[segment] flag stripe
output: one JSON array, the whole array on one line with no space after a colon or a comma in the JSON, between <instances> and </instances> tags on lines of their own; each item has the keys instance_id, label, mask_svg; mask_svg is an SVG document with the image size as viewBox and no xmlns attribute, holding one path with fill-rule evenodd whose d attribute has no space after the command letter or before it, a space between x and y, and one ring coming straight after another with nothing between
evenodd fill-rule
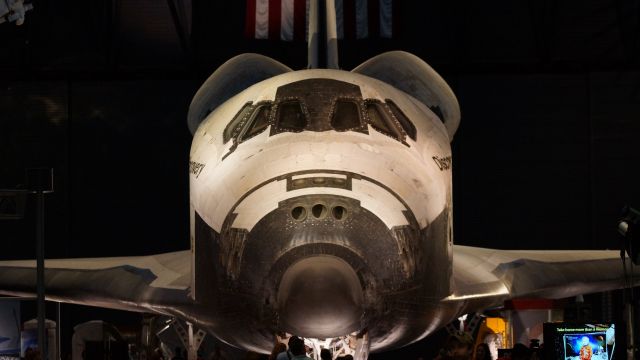
<instances>
[{"instance_id":1,"label":"flag stripe","mask_svg":"<svg viewBox=\"0 0 640 360\"><path fill-rule=\"evenodd\" d=\"M336 21L337 33L338 39L343 39L344 37L344 29L343 22L344 24L343 4L343 0L335 0L336 16Z\"/></svg>"},{"instance_id":2,"label":"flag stripe","mask_svg":"<svg viewBox=\"0 0 640 360\"><path fill-rule=\"evenodd\" d=\"M246 0L245 36L260 39L280 39L286 41L294 40L299 41L306 40L307 34L309 0ZM389 38L398 33L399 23L398 19L400 6L398 1L388 0L335 0L337 34L339 39L361 39L369 37L376 37Z\"/></svg>"},{"instance_id":3,"label":"flag stripe","mask_svg":"<svg viewBox=\"0 0 640 360\"><path fill-rule=\"evenodd\" d=\"M355 0L356 13L356 17L355 21L356 25L356 38L360 39L368 37L368 21L367 0Z\"/></svg>"},{"instance_id":4,"label":"flag stripe","mask_svg":"<svg viewBox=\"0 0 640 360\"><path fill-rule=\"evenodd\" d=\"M401 32L400 27L400 23L399 19L401 11L401 6L399 1L395 1L397 2L392 3L392 36L393 36L397 37Z\"/></svg>"},{"instance_id":5,"label":"flag stripe","mask_svg":"<svg viewBox=\"0 0 640 360\"><path fill-rule=\"evenodd\" d=\"M255 39L267 39L269 34L269 0L256 0L256 4L255 23L256 23L255 30Z\"/></svg>"},{"instance_id":6,"label":"flag stripe","mask_svg":"<svg viewBox=\"0 0 640 360\"><path fill-rule=\"evenodd\" d=\"M367 10L368 18L368 32L371 37L378 37L380 33L380 11L379 0L368 0L368 6Z\"/></svg>"},{"instance_id":7,"label":"flag stripe","mask_svg":"<svg viewBox=\"0 0 640 360\"><path fill-rule=\"evenodd\" d=\"M307 2L306 0L294 0L294 18L293 22L294 30L294 40L299 41L304 41L306 32Z\"/></svg>"},{"instance_id":8,"label":"flag stripe","mask_svg":"<svg viewBox=\"0 0 640 360\"><path fill-rule=\"evenodd\" d=\"M356 39L356 13L355 0L343 0L343 16L344 24L343 22L344 32L344 39Z\"/></svg>"},{"instance_id":9,"label":"flag stripe","mask_svg":"<svg viewBox=\"0 0 640 360\"><path fill-rule=\"evenodd\" d=\"M380 22L380 37L387 38L391 38L393 34L394 20L394 16L393 7L394 5L392 0L380 0L380 12L379 16Z\"/></svg>"},{"instance_id":10,"label":"flag stripe","mask_svg":"<svg viewBox=\"0 0 640 360\"><path fill-rule=\"evenodd\" d=\"M275 40L280 39L281 35L280 26L281 28L281 4L282 6L281 0L269 0L269 18L268 22L269 34L269 39Z\"/></svg>"},{"instance_id":11,"label":"flag stripe","mask_svg":"<svg viewBox=\"0 0 640 360\"><path fill-rule=\"evenodd\" d=\"M294 24L295 21L294 16L294 0L282 0L281 10L280 25L280 39L285 41L289 41L293 40Z\"/></svg>"},{"instance_id":12,"label":"flag stripe","mask_svg":"<svg viewBox=\"0 0 640 360\"><path fill-rule=\"evenodd\" d=\"M245 35L247 38L251 38L255 37L255 22L256 16L255 18L256 8L256 0L246 0L246 5L245 30Z\"/></svg>"}]
</instances>

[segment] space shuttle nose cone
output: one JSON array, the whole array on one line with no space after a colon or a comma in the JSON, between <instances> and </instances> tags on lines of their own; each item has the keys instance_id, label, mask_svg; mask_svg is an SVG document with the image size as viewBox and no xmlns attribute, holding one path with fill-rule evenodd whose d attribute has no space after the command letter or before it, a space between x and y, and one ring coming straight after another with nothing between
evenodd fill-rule
<instances>
[{"instance_id":1,"label":"space shuttle nose cone","mask_svg":"<svg viewBox=\"0 0 640 360\"><path fill-rule=\"evenodd\" d=\"M363 296L362 286L355 272L350 265L337 257L325 256L317 256L304 259L290 266L283 275L279 286L277 303L281 330L305 337L325 338L344 335L357 330L361 327Z\"/></svg>"}]
</instances>

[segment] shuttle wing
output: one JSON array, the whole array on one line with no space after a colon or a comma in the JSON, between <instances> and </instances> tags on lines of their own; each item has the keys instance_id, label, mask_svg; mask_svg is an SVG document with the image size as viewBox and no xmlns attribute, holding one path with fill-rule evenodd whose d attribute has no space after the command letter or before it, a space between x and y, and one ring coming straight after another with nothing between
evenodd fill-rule
<instances>
[{"instance_id":1,"label":"shuttle wing","mask_svg":"<svg viewBox=\"0 0 640 360\"><path fill-rule=\"evenodd\" d=\"M474 312L489 307L499 305L506 299L521 297L560 298L621 288L625 286L624 272L618 251L523 251L501 250L454 245L453 260L453 293L444 301L460 303L460 313ZM170 253L139 257L95 258L47 260L45 275L46 296L49 300L132 311L149 312L169 315L180 309L192 305L188 295L190 283L190 251L181 251ZM0 294L16 296L34 296L36 292L36 279L35 260L23 261L0 261ZM640 270L636 265L634 272Z\"/></svg>"},{"instance_id":2,"label":"shuttle wing","mask_svg":"<svg viewBox=\"0 0 640 360\"><path fill-rule=\"evenodd\" d=\"M189 306L188 289L190 282L191 263L189 250L150 256L138 257L97 258L54 260L45 260L45 278L46 298L49 300L133 311L139 311L165 314L168 307ZM36 292L36 269L35 260L27 261L0 261L0 294L16 296L34 296Z\"/></svg>"},{"instance_id":3,"label":"shuttle wing","mask_svg":"<svg viewBox=\"0 0 640 360\"><path fill-rule=\"evenodd\" d=\"M453 294L446 300L455 301L465 301L464 312L471 312L480 310L484 307L499 305L503 300L520 297L549 298L554 299L622 288L625 286L624 273L619 251L549 251L545 250L527 251L500 250L462 246L454 246L453 259ZM630 261L627 259L628 270ZM633 270L638 271L638 265Z\"/></svg>"}]
</instances>

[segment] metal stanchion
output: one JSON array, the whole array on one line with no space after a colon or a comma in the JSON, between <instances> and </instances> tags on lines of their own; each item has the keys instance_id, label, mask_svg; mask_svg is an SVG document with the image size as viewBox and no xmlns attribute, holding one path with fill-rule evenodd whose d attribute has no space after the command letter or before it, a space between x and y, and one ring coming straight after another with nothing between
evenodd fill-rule
<instances>
[{"instance_id":1,"label":"metal stanchion","mask_svg":"<svg viewBox=\"0 0 640 360\"><path fill-rule=\"evenodd\" d=\"M57 352L56 357L58 360L62 360L61 355L61 303L57 301L56 306L57 313L56 322L56 348Z\"/></svg>"},{"instance_id":2,"label":"metal stanchion","mask_svg":"<svg viewBox=\"0 0 640 360\"><path fill-rule=\"evenodd\" d=\"M41 359L47 359L47 353L45 319L45 285L44 246L44 195L53 192L53 169L49 168L32 168L27 170L27 187L30 192L36 194L37 208L37 220L36 259L36 268L37 308L38 336L38 348Z\"/></svg>"},{"instance_id":3,"label":"metal stanchion","mask_svg":"<svg viewBox=\"0 0 640 360\"><path fill-rule=\"evenodd\" d=\"M625 302L624 316L626 324L627 336L627 359L635 359L635 355L638 350L635 341L635 308L634 287L635 281L634 276L634 265L640 265L640 247L637 243L640 230L640 211L625 205L622 212L622 215L617 224L617 229L622 238L620 254L624 273L625 287ZM629 270L627 273L626 254L628 254L630 262L629 266Z\"/></svg>"}]
</instances>

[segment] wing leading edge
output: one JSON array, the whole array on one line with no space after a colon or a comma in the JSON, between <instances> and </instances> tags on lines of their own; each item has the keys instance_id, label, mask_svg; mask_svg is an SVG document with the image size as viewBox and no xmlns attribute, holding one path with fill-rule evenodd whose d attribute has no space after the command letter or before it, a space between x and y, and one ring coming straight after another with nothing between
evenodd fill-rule
<instances>
[{"instance_id":1,"label":"wing leading edge","mask_svg":"<svg viewBox=\"0 0 640 360\"><path fill-rule=\"evenodd\" d=\"M188 294L190 279L190 251L181 251L150 256L138 257L97 258L46 260L45 280L46 296L48 300L133 311L166 314L172 313L171 309L191 306ZM35 296L36 284L35 260L28 261L0 261L0 294L16 296Z\"/></svg>"},{"instance_id":2,"label":"wing leading edge","mask_svg":"<svg viewBox=\"0 0 640 360\"><path fill-rule=\"evenodd\" d=\"M618 251L525 251L499 250L455 245L453 255L453 280L454 292L446 301L460 301L464 303L460 312L467 313L477 311L487 307L498 305L506 299L521 297L548 298L555 299L622 288L625 286L624 271ZM633 270L638 271L638 265ZM636 281L636 286L640 281Z\"/></svg>"}]
</instances>

